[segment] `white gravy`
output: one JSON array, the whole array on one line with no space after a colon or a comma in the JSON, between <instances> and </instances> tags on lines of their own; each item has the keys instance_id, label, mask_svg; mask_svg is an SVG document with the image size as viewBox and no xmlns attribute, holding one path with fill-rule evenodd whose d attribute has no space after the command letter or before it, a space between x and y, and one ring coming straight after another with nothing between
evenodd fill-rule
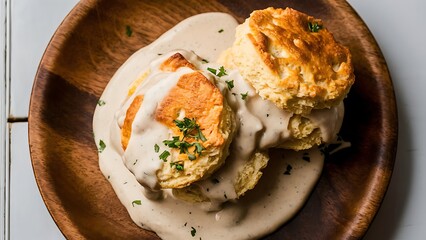
<instances>
[{"instance_id":1,"label":"white gravy","mask_svg":"<svg viewBox=\"0 0 426 240\"><path fill-rule=\"evenodd\" d=\"M222 51L231 46L234 40L235 28L238 24L231 16L223 13L207 13L188 18L177 25L151 44L132 55L120 68L112 78L101 97L102 104L98 105L95 112L93 124L96 143L104 142L105 147L99 154L100 169L111 184L119 199L126 208L134 222L141 227L154 231L163 239L256 239L275 230L294 215L303 205L321 173L323 165L323 157L317 148L299 152L279 150L270 151L271 158L262 178L254 190L250 191L242 198L237 200L232 181L238 172L239 167L252 155L255 149L267 149L278 145L290 137L286 127L292 114L278 109L273 103L263 100L256 94L255 90L240 77L237 71L228 71L228 75L221 78L218 83L230 106L236 113L239 130L234 140L226 163L213 177L221 179L221 184L214 184L209 180L199 183L202 189L211 189L203 192L209 198L220 203L224 202L221 209L216 211L206 211L200 206L175 199L169 190L159 191L155 173L163 164L153 147L155 143L164 148L164 144L160 144L162 140L170 138L170 130L151 119L157 105L176 83L180 75L192 71L188 68L179 69L176 73L165 74L157 71L159 62L158 56L177 49L191 50L211 63L202 65L192 54L185 51L180 52L197 66L219 68L214 62ZM331 141L339 130L343 116L343 105L327 110L315 111L307 117L320 127L324 139ZM121 149L120 132L126 110L137 94L145 95L140 111L136 115L134 122L142 122L147 124L132 125L133 130L126 152ZM131 97L127 98L127 92L130 84L144 73L149 67L151 73L137 89ZM228 91L224 80L234 80L234 88ZM241 94L247 94L245 101Z\"/></svg>"}]
</instances>

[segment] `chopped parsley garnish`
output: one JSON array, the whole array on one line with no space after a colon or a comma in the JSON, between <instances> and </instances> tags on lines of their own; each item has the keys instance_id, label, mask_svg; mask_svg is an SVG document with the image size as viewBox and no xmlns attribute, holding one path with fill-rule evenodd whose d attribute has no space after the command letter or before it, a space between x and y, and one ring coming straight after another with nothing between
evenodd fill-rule
<instances>
[{"instance_id":1,"label":"chopped parsley garnish","mask_svg":"<svg viewBox=\"0 0 426 240\"><path fill-rule=\"evenodd\" d=\"M207 70L213 74L216 75L217 69L212 68L208 67Z\"/></svg>"},{"instance_id":2,"label":"chopped parsley garnish","mask_svg":"<svg viewBox=\"0 0 426 240\"><path fill-rule=\"evenodd\" d=\"M309 30L312 32L317 32L322 29L322 26L317 23L315 23L309 22L308 25Z\"/></svg>"},{"instance_id":3,"label":"chopped parsley garnish","mask_svg":"<svg viewBox=\"0 0 426 240\"><path fill-rule=\"evenodd\" d=\"M99 106L103 106L107 103L103 100L98 100L97 105Z\"/></svg>"},{"instance_id":4,"label":"chopped parsley garnish","mask_svg":"<svg viewBox=\"0 0 426 240\"><path fill-rule=\"evenodd\" d=\"M155 152L158 153L160 149L158 144L155 144L154 147Z\"/></svg>"},{"instance_id":5,"label":"chopped parsley garnish","mask_svg":"<svg viewBox=\"0 0 426 240\"><path fill-rule=\"evenodd\" d=\"M99 140L98 152L100 153L103 152L106 147L106 145L103 140Z\"/></svg>"},{"instance_id":6,"label":"chopped parsley garnish","mask_svg":"<svg viewBox=\"0 0 426 240\"><path fill-rule=\"evenodd\" d=\"M192 231L191 229L191 235L193 238L196 234L196 229L193 227L191 227Z\"/></svg>"},{"instance_id":7,"label":"chopped parsley garnish","mask_svg":"<svg viewBox=\"0 0 426 240\"><path fill-rule=\"evenodd\" d=\"M141 205L141 200L134 200L132 203L133 208L135 205Z\"/></svg>"},{"instance_id":8,"label":"chopped parsley garnish","mask_svg":"<svg viewBox=\"0 0 426 240\"><path fill-rule=\"evenodd\" d=\"M244 93L245 94L241 93L241 96L242 100L246 100L246 99L248 96L248 92Z\"/></svg>"},{"instance_id":9,"label":"chopped parsley garnish","mask_svg":"<svg viewBox=\"0 0 426 240\"><path fill-rule=\"evenodd\" d=\"M195 155L188 152L187 153L188 159L192 161L196 159L196 156Z\"/></svg>"},{"instance_id":10,"label":"chopped parsley garnish","mask_svg":"<svg viewBox=\"0 0 426 240\"><path fill-rule=\"evenodd\" d=\"M196 160L196 154L201 155L202 150L206 149L198 142L189 143L186 139L191 138L195 139L196 141L200 140L204 142L208 140L206 138L203 134L201 130L199 125L196 123L195 119L190 119L185 117L183 120L174 120L175 125L179 128L183 135L181 139L179 136L173 136L171 140L164 140L163 143L167 146L171 148L176 148L180 150L180 154L187 154L189 160ZM195 146L193 153L189 152L188 148Z\"/></svg>"},{"instance_id":11,"label":"chopped parsley garnish","mask_svg":"<svg viewBox=\"0 0 426 240\"><path fill-rule=\"evenodd\" d=\"M283 173L286 175L291 175L291 173L292 167L289 163L286 168L286 171Z\"/></svg>"},{"instance_id":12,"label":"chopped parsley garnish","mask_svg":"<svg viewBox=\"0 0 426 240\"><path fill-rule=\"evenodd\" d=\"M195 147L194 153L197 152L195 153L201 154L202 150L205 150L204 146L203 146L199 143L197 142L193 144Z\"/></svg>"},{"instance_id":13,"label":"chopped parsley garnish","mask_svg":"<svg viewBox=\"0 0 426 240\"><path fill-rule=\"evenodd\" d=\"M174 120L175 125L176 125L183 134L185 139L185 137L188 137L195 138L196 140L207 141L201 130L199 125L197 124L195 119L190 119L185 117L182 121L178 120Z\"/></svg>"},{"instance_id":14,"label":"chopped parsley garnish","mask_svg":"<svg viewBox=\"0 0 426 240\"><path fill-rule=\"evenodd\" d=\"M165 162L167 162L167 158L170 156L170 152L166 150L164 150L159 156L159 158Z\"/></svg>"},{"instance_id":15,"label":"chopped parsley garnish","mask_svg":"<svg viewBox=\"0 0 426 240\"><path fill-rule=\"evenodd\" d=\"M185 117L183 120L175 120L173 121L175 124L183 134L185 136L186 136L194 130L197 129L199 130L199 125L197 124L196 123L195 119L190 119Z\"/></svg>"},{"instance_id":16,"label":"chopped parsley garnish","mask_svg":"<svg viewBox=\"0 0 426 240\"><path fill-rule=\"evenodd\" d=\"M175 167L177 169L175 170L182 171L184 170L184 166L182 162L171 162L170 165L171 167Z\"/></svg>"},{"instance_id":17,"label":"chopped parsley garnish","mask_svg":"<svg viewBox=\"0 0 426 240\"><path fill-rule=\"evenodd\" d=\"M222 66L219 68L219 73L217 73L217 76L220 77L227 75L225 68Z\"/></svg>"},{"instance_id":18,"label":"chopped parsley garnish","mask_svg":"<svg viewBox=\"0 0 426 240\"><path fill-rule=\"evenodd\" d=\"M133 32L130 26L128 25L126 25L126 35L129 37L131 37Z\"/></svg>"},{"instance_id":19,"label":"chopped parsley garnish","mask_svg":"<svg viewBox=\"0 0 426 240\"><path fill-rule=\"evenodd\" d=\"M171 148L179 148L180 144L179 136L173 136L173 140L164 140L163 143L167 146Z\"/></svg>"},{"instance_id":20,"label":"chopped parsley garnish","mask_svg":"<svg viewBox=\"0 0 426 240\"><path fill-rule=\"evenodd\" d=\"M203 62L201 63L209 63L209 61L205 59L200 60Z\"/></svg>"},{"instance_id":21,"label":"chopped parsley garnish","mask_svg":"<svg viewBox=\"0 0 426 240\"><path fill-rule=\"evenodd\" d=\"M221 29L217 31L220 33L225 32L223 31L225 30Z\"/></svg>"},{"instance_id":22,"label":"chopped parsley garnish","mask_svg":"<svg viewBox=\"0 0 426 240\"><path fill-rule=\"evenodd\" d=\"M163 143L167 146L171 148L176 148L180 149L180 153L187 153L189 147L193 146L194 145L186 141L184 141L179 139L179 136L173 136L173 140L164 140Z\"/></svg>"},{"instance_id":23,"label":"chopped parsley garnish","mask_svg":"<svg viewBox=\"0 0 426 240\"><path fill-rule=\"evenodd\" d=\"M228 80L230 81L225 81L229 90L232 90L230 89L234 88L234 80Z\"/></svg>"},{"instance_id":24,"label":"chopped parsley garnish","mask_svg":"<svg viewBox=\"0 0 426 240\"><path fill-rule=\"evenodd\" d=\"M213 74L218 77L221 77L227 75L226 70L222 65L219 69L216 69L208 67L207 70Z\"/></svg>"}]
</instances>

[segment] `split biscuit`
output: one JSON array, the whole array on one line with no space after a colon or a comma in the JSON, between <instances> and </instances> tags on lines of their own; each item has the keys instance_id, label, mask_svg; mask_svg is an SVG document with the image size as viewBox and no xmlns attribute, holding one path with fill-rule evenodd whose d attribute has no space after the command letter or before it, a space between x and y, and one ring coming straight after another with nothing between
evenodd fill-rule
<instances>
[{"instance_id":1,"label":"split biscuit","mask_svg":"<svg viewBox=\"0 0 426 240\"><path fill-rule=\"evenodd\" d=\"M269 156L267 151L256 151L251 157L244 165L239 171L237 176L234 182L234 186L235 192L238 198L242 197L246 192L254 188L260 179L262 175L262 170L266 167L269 160ZM187 187L178 189L173 189L173 195L177 198L189 202L208 202L211 200L206 196L205 196L199 186L195 182Z\"/></svg>"},{"instance_id":2,"label":"split biscuit","mask_svg":"<svg viewBox=\"0 0 426 240\"><path fill-rule=\"evenodd\" d=\"M166 126L173 132L173 136L178 136L182 139L183 134L177 126L175 121L179 118L183 117L195 121L204 137L205 141L191 137L184 139L191 145L188 149L187 153L181 153L180 149L170 148L171 155L168 159L156 173L160 187L164 189L171 188L181 188L210 175L222 165L228 155L229 146L236 128L235 123L234 115L219 89L199 71L195 71L181 75L177 83L160 103L155 112L155 120ZM133 101L128 108L121 131L122 149L126 149L129 140L132 132L131 127L135 116L142 104L143 96L141 95L135 97ZM179 52L166 60L160 65L160 70L166 72L173 72L182 67L188 67L194 70L195 66L189 63ZM193 143L198 143L204 148L200 154L195 154L196 158L190 161L188 153L194 152L195 147ZM176 164L181 165L183 169L177 169Z\"/></svg>"},{"instance_id":3,"label":"split biscuit","mask_svg":"<svg viewBox=\"0 0 426 240\"><path fill-rule=\"evenodd\" d=\"M219 60L225 67L238 69L245 80L251 83L262 98L272 101L279 107L298 114L307 114L313 109L322 109L338 105L349 91L355 79L353 72L351 56L349 49L335 41L334 37L327 29L321 20L289 8L283 9L276 9L271 7L263 10L254 11L244 23L237 27L236 39L232 47L226 50L221 56Z\"/></svg>"}]
</instances>

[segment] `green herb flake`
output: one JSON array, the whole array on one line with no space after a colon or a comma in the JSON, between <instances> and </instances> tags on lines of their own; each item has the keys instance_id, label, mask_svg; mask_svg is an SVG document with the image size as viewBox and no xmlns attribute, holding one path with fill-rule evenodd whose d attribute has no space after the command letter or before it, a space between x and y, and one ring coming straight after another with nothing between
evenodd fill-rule
<instances>
[{"instance_id":1,"label":"green herb flake","mask_svg":"<svg viewBox=\"0 0 426 240\"><path fill-rule=\"evenodd\" d=\"M193 238L196 234L196 229L193 227L191 227L191 235Z\"/></svg>"},{"instance_id":2,"label":"green herb flake","mask_svg":"<svg viewBox=\"0 0 426 240\"><path fill-rule=\"evenodd\" d=\"M126 35L129 37L131 37L133 32L131 27L128 25L126 25Z\"/></svg>"},{"instance_id":3,"label":"green herb flake","mask_svg":"<svg viewBox=\"0 0 426 240\"><path fill-rule=\"evenodd\" d=\"M222 66L218 69L216 69L208 67L207 70L213 74L218 77L221 77L227 75L226 69Z\"/></svg>"},{"instance_id":4,"label":"green herb flake","mask_svg":"<svg viewBox=\"0 0 426 240\"><path fill-rule=\"evenodd\" d=\"M155 152L158 153L160 149L159 145L157 144L155 144L154 147Z\"/></svg>"},{"instance_id":5,"label":"green herb flake","mask_svg":"<svg viewBox=\"0 0 426 240\"><path fill-rule=\"evenodd\" d=\"M202 151L206 149L199 143L194 143L195 149L194 148L194 153L197 152L195 153L201 154Z\"/></svg>"},{"instance_id":6,"label":"green herb flake","mask_svg":"<svg viewBox=\"0 0 426 240\"><path fill-rule=\"evenodd\" d=\"M201 63L209 63L209 61L205 59L200 60L203 62Z\"/></svg>"},{"instance_id":7,"label":"green herb flake","mask_svg":"<svg viewBox=\"0 0 426 240\"><path fill-rule=\"evenodd\" d=\"M167 146L171 148L176 148L180 150L180 154L187 154L189 160L196 160L196 154L200 155L201 151L205 149L200 143L196 142L191 143L185 140L191 138L196 140L207 141L195 119L190 119L185 117L183 120L174 120L175 124L183 134L182 139L178 136L173 136L171 140L163 140L163 143ZM193 146L195 146L194 154L190 153L188 149Z\"/></svg>"},{"instance_id":8,"label":"green herb flake","mask_svg":"<svg viewBox=\"0 0 426 240\"><path fill-rule=\"evenodd\" d=\"M162 152L159 156L159 158L165 162L167 162L167 158L170 156L170 152L166 150Z\"/></svg>"},{"instance_id":9,"label":"green herb flake","mask_svg":"<svg viewBox=\"0 0 426 240\"><path fill-rule=\"evenodd\" d=\"M100 153L104 151L106 147L106 145L104 141L103 140L99 140L98 152Z\"/></svg>"},{"instance_id":10,"label":"green herb flake","mask_svg":"<svg viewBox=\"0 0 426 240\"><path fill-rule=\"evenodd\" d=\"M234 80L228 80L230 81L225 81L229 90L232 90L230 89L234 88Z\"/></svg>"},{"instance_id":11,"label":"green herb flake","mask_svg":"<svg viewBox=\"0 0 426 240\"><path fill-rule=\"evenodd\" d=\"M216 75L217 70L213 68L208 67L207 70L213 74Z\"/></svg>"},{"instance_id":12,"label":"green herb flake","mask_svg":"<svg viewBox=\"0 0 426 240\"><path fill-rule=\"evenodd\" d=\"M322 29L322 26L315 22L314 23L310 22L309 21L308 26L309 30L312 32L317 32Z\"/></svg>"},{"instance_id":13,"label":"green herb flake","mask_svg":"<svg viewBox=\"0 0 426 240\"><path fill-rule=\"evenodd\" d=\"M196 156L194 154L188 153L187 152L188 159L192 161L196 159Z\"/></svg>"},{"instance_id":14,"label":"green herb flake","mask_svg":"<svg viewBox=\"0 0 426 240\"><path fill-rule=\"evenodd\" d=\"M175 170L182 171L184 170L184 164L181 162L171 162L170 165L171 167L175 167L177 169Z\"/></svg>"},{"instance_id":15,"label":"green herb flake","mask_svg":"<svg viewBox=\"0 0 426 240\"><path fill-rule=\"evenodd\" d=\"M134 200L132 203L133 208L135 205L141 205L141 200Z\"/></svg>"},{"instance_id":16,"label":"green herb flake","mask_svg":"<svg viewBox=\"0 0 426 240\"><path fill-rule=\"evenodd\" d=\"M194 138L197 140L207 141L205 140L207 140L204 135L203 135L199 125L197 124L195 119L190 119L185 117L183 120L174 120L175 125L176 125L183 134L185 139L187 137Z\"/></svg>"},{"instance_id":17,"label":"green herb flake","mask_svg":"<svg viewBox=\"0 0 426 240\"><path fill-rule=\"evenodd\" d=\"M227 75L225 68L222 66L219 68L219 74L218 72L217 76L220 77Z\"/></svg>"},{"instance_id":18,"label":"green herb flake","mask_svg":"<svg viewBox=\"0 0 426 240\"><path fill-rule=\"evenodd\" d=\"M103 106L107 103L103 100L98 100L97 105L99 106Z\"/></svg>"},{"instance_id":19,"label":"green herb flake","mask_svg":"<svg viewBox=\"0 0 426 240\"><path fill-rule=\"evenodd\" d=\"M183 120L175 120L173 121L175 124L183 134L185 136L186 136L192 131L200 127L199 126L198 124L197 124L195 119L190 119L185 117Z\"/></svg>"},{"instance_id":20,"label":"green herb flake","mask_svg":"<svg viewBox=\"0 0 426 240\"><path fill-rule=\"evenodd\" d=\"M245 94L241 93L241 98L242 100L246 100L246 99L248 96L248 92L244 93Z\"/></svg>"},{"instance_id":21,"label":"green herb flake","mask_svg":"<svg viewBox=\"0 0 426 240\"><path fill-rule=\"evenodd\" d=\"M220 29L219 31L218 29L218 33L220 33L224 32L224 29Z\"/></svg>"},{"instance_id":22,"label":"green herb flake","mask_svg":"<svg viewBox=\"0 0 426 240\"><path fill-rule=\"evenodd\" d=\"M202 131L198 129L198 132L196 136L195 134L195 139L199 140L197 139L199 139L204 142L208 140L206 138L203 134Z\"/></svg>"}]
</instances>

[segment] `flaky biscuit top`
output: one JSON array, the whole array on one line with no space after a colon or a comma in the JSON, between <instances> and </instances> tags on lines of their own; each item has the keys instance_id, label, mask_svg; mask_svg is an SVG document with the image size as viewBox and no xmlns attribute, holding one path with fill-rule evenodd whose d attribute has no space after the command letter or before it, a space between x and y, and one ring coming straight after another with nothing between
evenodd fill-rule
<instances>
[{"instance_id":1,"label":"flaky biscuit top","mask_svg":"<svg viewBox=\"0 0 426 240\"><path fill-rule=\"evenodd\" d=\"M246 21L246 22L238 27L234 46L224 54L229 55L222 58L226 65L237 68L241 73L256 89L263 98L273 101L277 106L299 114L307 114L313 109L329 108L338 105L348 92L354 81L354 77L350 50L337 42L321 20L289 8L281 9L268 8L264 10L254 11Z\"/></svg>"}]
</instances>

